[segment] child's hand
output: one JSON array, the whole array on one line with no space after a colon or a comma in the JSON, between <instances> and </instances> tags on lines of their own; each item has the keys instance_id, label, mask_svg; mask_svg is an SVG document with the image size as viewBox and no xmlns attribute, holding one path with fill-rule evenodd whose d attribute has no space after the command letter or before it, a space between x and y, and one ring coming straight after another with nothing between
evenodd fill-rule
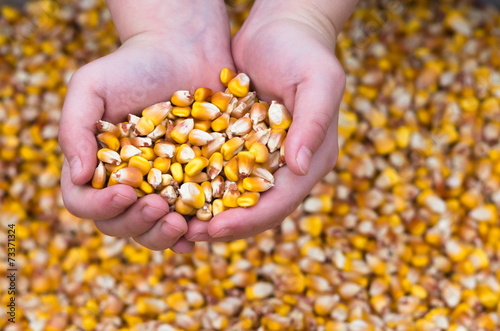
<instances>
[{"instance_id":1,"label":"child's hand","mask_svg":"<svg viewBox=\"0 0 500 331\"><path fill-rule=\"evenodd\" d=\"M218 90L223 88L219 81L219 71L225 67L234 68L230 52L229 26L223 3L209 4L202 1L198 5L186 6L176 2L159 2L157 7L147 8L146 2L141 2L140 8L134 8L134 1L129 7L133 11L145 10L151 14L146 18L158 30L149 30L142 26L138 27L139 31L135 34L130 29L138 21L122 22L128 16L123 11L126 3L109 4L123 44L117 51L85 66L76 72L70 82L61 120L59 138L65 157L61 185L64 202L69 211L78 217L94 219L98 229L107 235L123 237L132 237L143 246L157 250L170 248L183 253L189 252L193 245L182 237L188 231L184 217L177 213L169 213L169 206L159 195L149 195L138 200L134 189L125 185L116 185L100 190L88 186L97 163L96 154L97 150L95 123L101 119L114 123L123 122L129 113L140 114L141 110L150 105L166 100L175 90L208 87ZM151 6L158 1L151 0L147 3Z\"/></svg>"},{"instance_id":2,"label":"child's hand","mask_svg":"<svg viewBox=\"0 0 500 331\"><path fill-rule=\"evenodd\" d=\"M259 97L265 101L277 100L284 103L287 108L293 115L293 121L286 138L286 158L287 166L278 170L275 174L275 186L269 191L264 193L256 206L245 209L239 208L230 210L216 216L208 223L195 220L190 223L188 232L185 237L190 240L229 240L248 237L276 226L298 206L311 189L335 164L338 152L337 131L338 110L345 83L345 75L334 53L336 32L330 21L318 13L308 12L306 8L293 7L286 1L281 2L257 1L245 24L235 37L232 45L233 57L238 70L247 73L250 77Z\"/></svg>"}]
</instances>

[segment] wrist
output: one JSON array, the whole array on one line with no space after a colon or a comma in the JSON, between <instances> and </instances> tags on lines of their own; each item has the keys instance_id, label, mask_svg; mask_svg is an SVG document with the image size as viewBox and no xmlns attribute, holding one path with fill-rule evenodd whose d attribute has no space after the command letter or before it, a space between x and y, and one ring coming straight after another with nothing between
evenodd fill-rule
<instances>
[{"instance_id":1,"label":"wrist","mask_svg":"<svg viewBox=\"0 0 500 331\"><path fill-rule=\"evenodd\" d=\"M207 31L214 30L212 27L217 27L215 30L222 31L218 27L227 26L227 33L229 39L229 27L226 8L223 0L213 0L209 1L203 0L182 1L148 0L143 1L127 0L106 0L117 31L122 43L139 34L144 34L155 36L160 39L171 41L177 37L184 39L191 37L194 39Z\"/></svg>"},{"instance_id":2,"label":"wrist","mask_svg":"<svg viewBox=\"0 0 500 331\"><path fill-rule=\"evenodd\" d=\"M353 10L358 0L260 0L256 0L248 19L253 27L258 26L266 25L271 22L281 20L291 20L309 27L313 29L329 43L335 43L338 34Z\"/></svg>"}]
</instances>

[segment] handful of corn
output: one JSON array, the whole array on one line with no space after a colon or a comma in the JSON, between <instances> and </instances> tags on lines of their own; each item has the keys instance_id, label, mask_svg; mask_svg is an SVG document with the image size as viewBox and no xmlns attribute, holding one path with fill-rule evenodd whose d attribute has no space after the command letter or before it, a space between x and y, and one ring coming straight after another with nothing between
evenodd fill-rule
<instances>
[{"instance_id":1,"label":"handful of corn","mask_svg":"<svg viewBox=\"0 0 500 331\"><path fill-rule=\"evenodd\" d=\"M224 92L202 87L193 91L181 90L174 92L169 101L158 103L144 109L141 117L129 113L127 122L115 124L101 120L97 122L99 148L97 155L99 162L92 179L92 186L98 189L117 184L124 184L134 187L139 197L156 192L166 200L172 209L184 215L195 215L198 219L207 221L217 214L229 208L254 206L260 198L260 193L269 190L274 184L273 172L285 164L284 147L287 130L291 124L292 117L283 104L273 101L269 104L258 99L255 92L249 91L250 81L248 75L225 68L220 73L221 82L228 88Z\"/></svg>"}]
</instances>

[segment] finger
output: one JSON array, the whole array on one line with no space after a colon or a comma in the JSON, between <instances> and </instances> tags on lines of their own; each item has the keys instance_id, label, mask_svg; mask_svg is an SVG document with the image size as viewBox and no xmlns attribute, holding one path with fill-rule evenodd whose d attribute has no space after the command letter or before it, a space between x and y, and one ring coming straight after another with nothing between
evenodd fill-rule
<instances>
[{"instance_id":1,"label":"finger","mask_svg":"<svg viewBox=\"0 0 500 331\"><path fill-rule=\"evenodd\" d=\"M152 194L142 198L121 214L109 219L95 221L96 227L103 233L110 236L121 237L132 237L140 235L151 229L159 219L166 215L169 211L169 207L166 201L158 195Z\"/></svg>"},{"instance_id":2,"label":"finger","mask_svg":"<svg viewBox=\"0 0 500 331\"><path fill-rule=\"evenodd\" d=\"M70 167L70 176L74 185L82 185L88 182L91 178L96 165L96 159L97 145L95 137L95 122L102 118L104 110L104 101L100 98L96 92L96 86L100 80L87 74L88 69L84 67L75 73L71 79L65 101L63 107L59 131L59 141L63 152L68 160Z\"/></svg>"},{"instance_id":3,"label":"finger","mask_svg":"<svg viewBox=\"0 0 500 331\"><path fill-rule=\"evenodd\" d=\"M310 75L312 77L301 83L297 88L295 99L293 118L293 122L287 135L286 144L286 161L289 168L297 175L306 175L309 170L312 158L322 144L326 137L328 129L331 125L335 125L336 117L344 89L345 81L342 69L338 66L338 70L332 69L329 75L324 72Z\"/></svg>"},{"instance_id":4,"label":"finger","mask_svg":"<svg viewBox=\"0 0 500 331\"><path fill-rule=\"evenodd\" d=\"M171 248L171 250L177 253L182 254L188 254L192 252L195 244L196 243L188 241L185 237L181 237Z\"/></svg>"},{"instance_id":5,"label":"finger","mask_svg":"<svg viewBox=\"0 0 500 331\"><path fill-rule=\"evenodd\" d=\"M225 241L245 238L252 236L279 225L283 219L294 211L318 181L331 170L336 159L337 151L337 126L331 126L324 143L313 157L311 165L311 172L308 176L296 175L286 166L278 170L275 174L275 185L271 190L264 192L256 205L248 208L234 208L217 215L208 223L208 232L212 238L208 241ZM197 228L193 226L193 232L204 233L201 225L196 224Z\"/></svg>"},{"instance_id":6,"label":"finger","mask_svg":"<svg viewBox=\"0 0 500 331\"><path fill-rule=\"evenodd\" d=\"M300 177L292 173L289 169L285 167L279 170L275 179L275 187L261 195L259 202L254 206L246 208L234 208L217 215L211 220L208 226L208 232L211 237L211 241L222 241L233 240L252 236L274 227L285 217L293 211L300 202L302 198L297 192L292 192L290 183L297 183L297 180L301 181ZM283 202L279 205L277 201ZM297 184L302 185L302 183Z\"/></svg>"},{"instance_id":7,"label":"finger","mask_svg":"<svg viewBox=\"0 0 500 331\"><path fill-rule=\"evenodd\" d=\"M71 180L70 175L69 164L65 158L62 170L61 181L61 186L63 201L66 207L70 213L78 217L99 220L112 218L122 213L137 200L137 194L133 188L125 185L116 185L102 189L94 189L89 185L75 186Z\"/></svg>"},{"instance_id":8,"label":"finger","mask_svg":"<svg viewBox=\"0 0 500 331\"><path fill-rule=\"evenodd\" d=\"M187 224L185 219L178 213L173 212L166 215L149 230L142 234L133 238L137 242L143 246L152 250L163 250L172 247L179 239L182 236L187 232Z\"/></svg>"},{"instance_id":9,"label":"finger","mask_svg":"<svg viewBox=\"0 0 500 331\"><path fill-rule=\"evenodd\" d=\"M189 221L188 226L188 230L184 236L188 241L207 241L211 239L211 237L208 233L208 228L209 222L198 220L200 219L194 218Z\"/></svg>"}]
</instances>

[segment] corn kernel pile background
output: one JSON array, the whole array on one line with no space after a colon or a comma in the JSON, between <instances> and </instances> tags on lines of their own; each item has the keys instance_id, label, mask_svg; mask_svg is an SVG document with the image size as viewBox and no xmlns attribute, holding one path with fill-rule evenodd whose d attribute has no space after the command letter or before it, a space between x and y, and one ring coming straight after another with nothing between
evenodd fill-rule
<instances>
[{"instance_id":1,"label":"corn kernel pile background","mask_svg":"<svg viewBox=\"0 0 500 331\"><path fill-rule=\"evenodd\" d=\"M113 51L117 46L117 39L104 2L95 0L42 0L29 3L21 11L4 5L0 15L0 302L0 330L347 330L440 330L455 331L500 329L500 225L498 219L500 195L500 11L478 7L462 1L362 1L338 39L338 53L347 74L347 85L340 117L341 153L336 167L278 228L245 240L213 244L199 243L191 255L149 251L130 240L104 236L96 231L92 221L76 219L65 210L61 201L59 183L62 156L57 141L58 122L67 82L74 71L87 62ZM7 322L7 224L16 224L16 324ZM228 2L234 33L248 12L248 0Z\"/></svg>"}]
</instances>

